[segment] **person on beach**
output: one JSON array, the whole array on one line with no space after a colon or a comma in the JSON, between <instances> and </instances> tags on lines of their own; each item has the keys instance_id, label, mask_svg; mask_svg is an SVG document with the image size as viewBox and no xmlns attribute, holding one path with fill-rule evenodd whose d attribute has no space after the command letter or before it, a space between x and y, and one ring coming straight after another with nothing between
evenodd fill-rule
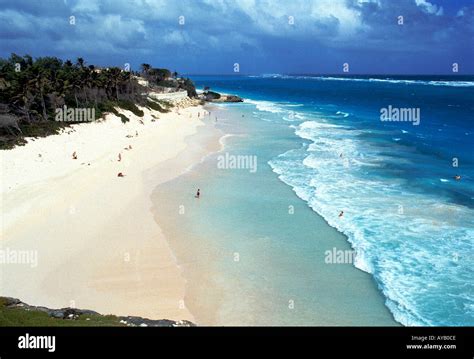
<instances>
[{"instance_id":1,"label":"person on beach","mask_svg":"<svg viewBox=\"0 0 474 359\"><path fill-rule=\"evenodd\" d=\"M72 159L76 160L77 159L77 155L75 150L72 155Z\"/></svg>"},{"instance_id":2,"label":"person on beach","mask_svg":"<svg viewBox=\"0 0 474 359\"><path fill-rule=\"evenodd\" d=\"M116 175L119 177L124 177L124 174L121 172L120 172Z\"/></svg>"},{"instance_id":3,"label":"person on beach","mask_svg":"<svg viewBox=\"0 0 474 359\"><path fill-rule=\"evenodd\" d=\"M119 153L118 156L118 161L121 162L121 153Z\"/></svg>"},{"instance_id":4,"label":"person on beach","mask_svg":"<svg viewBox=\"0 0 474 359\"><path fill-rule=\"evenodd\" d=\"M195 198L198 198L199 200L200 196L200 190L199 187L195 196Z\"/></svg>"}]
</instances>

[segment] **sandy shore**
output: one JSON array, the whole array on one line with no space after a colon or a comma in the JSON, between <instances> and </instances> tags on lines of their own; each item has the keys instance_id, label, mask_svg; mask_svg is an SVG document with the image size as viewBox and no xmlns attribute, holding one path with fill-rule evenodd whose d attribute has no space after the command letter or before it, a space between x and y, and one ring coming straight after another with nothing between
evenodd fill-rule
<instances>
[{"instance_id":1,"label":"sandy shore","mask_svg":"<svg viewBox=\"0 0 474 359\"><path fill-rule=\"evenodd\" d=\"M222 151L212 154L204 161L176 179L157 186L152 195L153 211L188 281L186 288L186 304L200 325L223 326L305 326L309 325L328 326L341 326L397 325L387 307L370 274L360 271L351 264L333 265L326 262L326 250L335 248L350 252L351 248L345 236L332 227L296 196L290 187L278 179L268 162L293 145L291 135L294 130L283 123L280 127L274 122L256 120L252 106L240 106L208 109L219 118L216 127L226 134L221 137ZM258 160L258 171L252 172L250 168L233 169L218 166L219 156L226 155L253 154ZM191 190L197 186L201 188L201 198L195 201ZM178 205L186 210L179 216L175 215Z\"/></svg>"},{"instance_id":2,"label":"sandy shore","mask_svg":"<svg viewBox=\"0 0 474 359\"><path fill-rule=\"evenodd\" d=\"M105 120L97 123L74 125L63 134L29 141L27 145L7 151L0 151L1 185L0 220L1 248L4 252L27 251L37 254L37 263L0 263L0 295L20 298L29 304L53 307L71 306L120 315L136 315L155 319L194 320L185 303L185 280L174 256L152 214L150 196L153 189L159 184L177 176L205 154L212 136L191 136L207 126L202 120L203 107L195 106L164 114L144 109L146 116L139 118L127 112L130 122L123 124L115 115L108 115ZM124 174L123 178L116 176L120 171ZM71 159L74 151L78 159ZM201 111L201 120L196 116ZM173 160L179 155L180 161Z\"/></svg>"}]
</instances>

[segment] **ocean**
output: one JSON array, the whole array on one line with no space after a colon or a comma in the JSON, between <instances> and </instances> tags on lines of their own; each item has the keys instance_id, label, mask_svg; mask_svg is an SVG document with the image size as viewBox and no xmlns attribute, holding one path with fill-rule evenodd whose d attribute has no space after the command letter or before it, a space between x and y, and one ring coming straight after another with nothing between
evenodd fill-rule
<instances>
[{"instance_id":1,"label":"ocean","mask_svg":"<svg viewBox=\"0 0 474 359\"><path fill-rule=\"evenodd\" d=\"M216 165L219 155L212 156L199 166L207 178L182 178L203 187L203 199L212 194L209 204L198 203L202 211L182 221L183 228L214 253L212 264L219 274L213 279L213 286L223 291L218 324L391 325L393 320L404 325L439 326L459 326L474 325L474 83L474 77L354 77L288 76L274 74L259 76L191 76L198 88L209 86L215 91L239 95L245 99L244 103L216 106L217 124L225 134L225 156L256 158L257 170L243 168L224 171ZM328 265L326 257L339 249L353 251L355 255L349 266ZM304 308L291 312L283 310L289 304L304 303ZM190 200L189 207L196 210L196 201ZM239 270L234 266L238 256Z\"/></svg>"}]
</instances>

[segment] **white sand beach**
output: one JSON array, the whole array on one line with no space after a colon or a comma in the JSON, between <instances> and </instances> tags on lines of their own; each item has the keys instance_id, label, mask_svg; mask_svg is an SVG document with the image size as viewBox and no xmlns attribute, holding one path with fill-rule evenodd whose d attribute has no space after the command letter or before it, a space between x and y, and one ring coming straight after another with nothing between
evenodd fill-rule
<instances>
[{"instance_id":1,"label":"white sand beach","mask_svg":"<svg viewBox=\"0 0 474 359\"><path fill-rule=\"evenodd\" d=\"M206 148L206 144L191 144L189 138L205 125L202 120L204 109L200 106L191 106L164 114L144 108L145 116L140 118L126 111L130 121L124 124L113 114L107 115L105 120L93 123L73 125L61 134L29 140L27 144L10 150L0 151L1 249L11 251L37 251L37 263L5 263L0 266L0 291L2 296L16 297L30 304L56 308L69 306L94 310L105 314L134 315L155 319L194 320L185 303L185 280L175 258L151 212L150 194L155 186L178 175L203 154L205 150L189 154L187 161L169 161L185 151L188 146ZM192 136L198 141L209 141L209 137ZM117 177L121 171L125 177ZM71 157L75 151L77 159Z\"/></svg>"}]
</instances>

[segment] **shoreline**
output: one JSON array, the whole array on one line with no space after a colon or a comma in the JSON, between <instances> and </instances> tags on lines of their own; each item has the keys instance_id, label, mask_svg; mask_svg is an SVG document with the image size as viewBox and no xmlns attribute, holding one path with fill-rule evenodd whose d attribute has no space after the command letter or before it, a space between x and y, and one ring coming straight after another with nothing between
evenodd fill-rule
<instances>
[{"instance_id":1,"label":"shoreline","mask_svg":"<svg viewBox=\"0 0 474 359\"><path fill-rule=\"evenodd\" d=\"M56 238L51 251L69 255L68 259L61 262L48 257L46 262L56 270L37 273L36 282L43 282L43 288L37 286L28 296L18 290L1 293L6 296L19 297L32 304L53 307L80 307L118 315L134 315L155 319L188 320L199 325L245 325L245 318L222 319L221 307L227 306L229 285L217 264L224 253L212 243L195 240L196 233L193 226L182 229L181 214L193 212L195 190L213 180L206 175L213 170L202 170L210 156L229 149L233 142L245 139L247 129L239 128L240 111L210 104L184 109L178 109L157 119L157 124L167 122L158 141L158 132L133 137L133 150L127 152L122 159L126 164L125 178L116 180L127 183L126 195L117 188L107 191L109 181L97 181L97 174L92 184L90 176L82 177L87 166L61 174L56 178L25 184L13 190L17 195L15 200L6 195L7 203L13 203L26 188L33 196L33 201L38 200L34 193L49 186L74 186L71 182L89 179L83 183L94 195L80 201L85 208L64 209L64 204L52 203L50 217L56 218L60 206L70 214L62 217L70 225L76 215L81 219L97 218L98 223L88 227L87 244L81 243L80 226L72 229L74 250L60 244L61 236L55 233ZM109 219L100 217L102 211L108 211L107 205L98 206L94 203L99 192L110 192L99 196L106 202L114 198L113 202L118 208ZM336 232L346 240L342 247L349 247L348 238L332 226L321 216L309 208L311 219L316 213L323 232ZM257 325L274 325L282 320L269 318L263 321L254 319L251 315L246 319ZM358 316L346 318L338 314L336 319L344 323L367 323ZM17 218L11 213L7 218L7 235L12 234L11 225L21 215L21 208L17 208ZM33 234L18 231L20 238L32 248ZM134 132L143 127L135 116L131 116L132 127L126 130ZM140 161L137 170L141 173L130 181L128 167L137 167L135 161ZM144 119L150 131L156 124L150 123L154 111L148 111ZM379 308L374 315L387 325L392 325ZM276 185L286 191L290 188L272 172ZM59 294L55 283L66 284L72 280L73 284ZM99 163L110 165L115 162L110 156L100 156ZM68 235L67 229L50 222L65 239ZM367 279L375 282L370 274L365 273L366 277L360 276L364 286L371 286ZM334 325L333 319L317 320L316 325ZM150 160L149 152L155 150L161 154L160 159ZM31 214L27 219L37 221L33 228L41 228L40 219ZM202 116L198 119L197 111L212 111L212 117ZM225 131L216 124L236 129L237 133ZM65 190L60 197L78 197ZM237 120L232 125L226 120L227 114ZM209 238L219 242L221 236L209 234ZM183 128L173 125L172 121L184 123ZM26 286L31 283L31 278L22 278ZM299 200L298 207L307 206L306 202ZM95 252L91 258L84 259L91 250ZM132 153L139 154L138 158L127 158ZM195 263L205 259L204 267ZM213 195L204 188L204 196ZM98 166L93 160L91 164L96 171ZM149 140L156 140L160 145L151 144ZM218 194L213 200L221 201L226 195L221 199ZM318 274L319 281L328 279ZM206 297L206 306L202 306L202 299ZM220 121L213 122L216 113ZM26 208L27 216L33 208ZM361 271L355 267L348 271ZM335 294L342 290L336 286ZM308 325L300 321L295 325ZM281 294L276 292L271 295L277 297ZM0 288L5 289L4 283L0 283ZM73 268L82 269L76 273Z\"/></svg>"},{"instance_id":2,"label":"shoreline","mask_svg":"<svg viewBox=\"0 0 474 359\"><path fill-rule=\"evenodd\" d=\"M107 115L105 120L96 123L75 125L58 135L31 140L26 146L0 152L2 171L2 249L37 251L38 265L33 267L23 264L2 265L0 287L4 296L18 297L32 304L53 307L80 307L118 315L136 315L156 319L195 320L185 305L185 280L165 237L150 212L150 193L160 181L166 181L186 170L181 163L172 160L181 153L189 153L188 148L194 143L191 139L205 123L197 117L197 112L204 112L201 105L193 107L179 108L165 114L145 109L145 116L141 118L127 112L130 122L124 124L114 115ZM160 168L165 176L149 176ZM78 160L71 159L71 152L77 152ZM116 177L119 171L125 173L123 178ZM200 160L190 155L189 162ZM168 167L160 166L167 161ZM125 150L130 144L133 149ZM122 157L119 163L118 152Z\"/></svg>"},{"instance_id":3,"label":"shoreline","mask_svg":"<svg viewBox=\"0 0 474 359\"><path fill-rule=\"evenodd\" d=\"M152 194L153 202L162 204L160 209L154 208L155 217L163 221L162 229L179 261L188 280L186 287L187 304L200 325L341 325L399 325L383 303L383 297L371 275L353 266L328 266L318 260L324 261L324 251L332 245L349 251L350 245L346 236L331 226L294 193L290 187L278 179L274 172L260 167L265 166L263 161L259 163L259 177L245 175L238 171L221 171L216 168L215 157L223 151L239 154L260 152L254 145L265 147L264 143L252 139L263 127L248 129L243 114L248 118L248 113L226 107L223 111L211 111L218 116L224 135L220 137L221 151L211 154L208 159L197 165L194 171L188 172L170 182L158 185ZM292 220L276 208L284 210L289 204L293 205L298 215ZM200 200L193 199L192 188L197 185L201 188L202 196ZM299 311L289 311L286 303L290 299L298 303ZM187 209L180 217L172 212L180 203ZM307 280L294 282L288 275L291 271L294 276L306 276ZM305 282L313 282L314 288L324 288L324 294L306 287ZM258 193L265 198L249 202L251 196ZM242 259L235 264L232 257L237 252ZM274 194L270 197L264 196L265 190ZM280 229L273 229L276 220ZM268 212L268 206L273 207L273 211ZM307 268L302 273L298 267ZM302 253L299 248L308 248ZM314 238L314 231L320 234ZM302 229L309 226L314 229ZM308 256L303 253L314 253Z\"/></svg>"}]
</instances>

